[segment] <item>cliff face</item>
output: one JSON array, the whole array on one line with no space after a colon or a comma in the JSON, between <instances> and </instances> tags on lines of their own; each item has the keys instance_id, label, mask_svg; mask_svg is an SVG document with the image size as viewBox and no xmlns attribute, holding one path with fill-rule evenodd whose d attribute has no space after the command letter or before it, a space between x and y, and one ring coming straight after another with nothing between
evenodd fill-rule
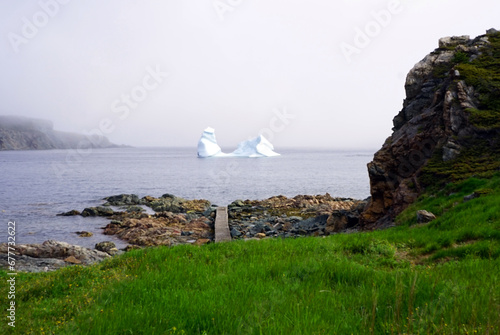
<instances>
[{"instance_id":1,"label":"cliff face","mask_svg":"<svg viewBox=\"0 0 500 335\"><path fill-rule=\"evenodd\" d=\"M500 33L491 28L485 35L470 40L468 36L441 38L437 49L415 65L408 75L405 83L406 95L402 109L394 119L393 133L375 155L373 161L368 164L371 190L371 200L361 219L362 226L366 229L381 227L392 223L395 217L418 197L425 188L442 186L448 182L474 175L485 175L500 168Z\"/></svg>"},{"instance_id":2,"label":"cliff face","mask_svg":"<svg viewBox=\"0 0 500 335\"><path fill-rule=\"evenodd\" d=\"M53 129L53 125L50 121L14 116L0 116L0 151L5 150L36 150L59 149L83 149L91 147L94 148L102 148L117 147L117 145L110 143L108 139L104 137L100 138L97 142L94 138L94 142L89 141L87 137L83 135L57 131Z\"/></svg>"}]
</instances>

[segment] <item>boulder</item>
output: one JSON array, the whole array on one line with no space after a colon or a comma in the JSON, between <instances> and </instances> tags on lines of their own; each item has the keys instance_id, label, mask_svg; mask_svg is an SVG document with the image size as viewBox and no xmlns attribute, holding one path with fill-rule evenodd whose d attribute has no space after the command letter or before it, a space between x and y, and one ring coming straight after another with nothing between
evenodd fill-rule
<instances>
[{"instance_id":1,"label":"boulder","mask_svg":"<svg viewBox=\"0 0 500 335\"><path fill-rule=\"evenodd\" d=\"M417 214L417 222L420 223L427 223L432 221L436 219L436 216L432 213L425 210L418 210L416 216Z\"/></svg>"},{"instance_id":2,"label":"boulder","mask_svg":"<svg viewBox=\"0 0 500 335\"><path fill-rule=\"evenodd\" d=\"M99 262L111 256L106 253L97 250L93 250L79 246L73 245L63 242L48 240L41 244L20 244L16 245L16 269L22 271L36 272L45 271L45 267L52 270L69 265L64 260L71 256L83 265L91 265ZM0 245L0 254L8 255L8 245L5 243ZM4 264L0 261L2 265Z\"/></svg>"},{"instance_id":3,"label":"boulder","mask_svg":"<svg viewBox=\"0 0 500 335\"><path fill-rule=\"evenodd\" d=\"M93 235L93 233L91 232L84 231L80 231L75 233L79 235L79 237L92 237Z\"/></svg>"},{"instance_id":4,"label":"boulder","mask_svg":"<svg viewBox=\"0 0 500 335\"><path fill-rule=\"evenodd\" d=\"M104 251L102 252L107 252L111 249L116 247L115 243L111 241L104 241L102 242L96 243L95 248L97 250Z\"/></svg>"},{"instance_id":5,"label":"boulder","mask_svg":"<svg viewBox=\"0 0 500 335\"><path fill-rule=\"evenodd\" d=\"M131 206L127 207L126 212L129 213L137 212L141 213L139 212L144 212L145 210L145 209L139 206L135 205L136 206Z\"/></svg>"},{"instance_id":6,"label":"boulder","mask_svg":"<svg viewBox=\"0 0 500 335\"><path fill-rule=\"evenodd\" d=\"M188 213L198 213L202 214L211 208L211 203L207 200L189 200L185 199L169 194L165 194L160 198L154 198L154 200L148 202L146 205L152 208L156 212Z\"/></svg>"},{"instance_id":7,"label":"boulder","mask_svg":"<svg viewBox=\"0 0 500 335\"><path fill-rule=\"evenodd\" d=\"M111 216L115 214L115 213L112 209L108 207L99 206L97 207L92 207L86 208L82 211L81 216L87 217L90 216Z\"/></svg>"},{"instance_id":8,"label":"boulder","mask_svg":"<svg viewBox=\"0 0 500 335\"><path fill-rule=\"evenodd\" d=\"M74 216L81 215L81 213L79 211L75 210L70 210L70 211L62 213L57 214L57 216Z\"/></svg>"},{"instance_id":9,"label":"boulder","mask_svg":"<svg viewBox=\"0 0 500 335\"><path fill-rule=\"evenodd\" d=\"M102 241L104 242L100 242L95 245L95 249L100 251L105 252L111 255L115 255L118 251L114 242L108 241Z\"/></svg>"},{"instance_id":10,"label":"boulder","mask_svg":"<svg viewBox=\"0 0 500 335\"><path fill-rule=\"evenodd\" d=\"M104 198L105 199L102 199L108 201L103 205L108 206L123 206L138 205L142 203L138 196L134 194L119 194L121 195L116 195Z\"/></svg>"}]
</instances>

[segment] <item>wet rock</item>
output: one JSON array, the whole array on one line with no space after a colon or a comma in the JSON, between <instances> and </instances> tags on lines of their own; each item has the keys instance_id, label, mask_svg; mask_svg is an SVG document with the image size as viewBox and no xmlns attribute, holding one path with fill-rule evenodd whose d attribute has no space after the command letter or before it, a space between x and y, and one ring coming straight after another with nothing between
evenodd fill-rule
<instances>
[{"instance_id":1,"label":"wet rock","mask_svg":"<svg viewBox=\"0 0 500 335\"><path fill-rule=\"evenodd\" d=\"M108 201L103 205L106 206L123 206L138 205L142 203L138 196L134 194L119 194L121 195L117 195L108 197L102 199Z\"/></svg>"},{"instance_id":2,"label":"wet rock","mask_svg":"<svg viewBox=\"0 0 500 335\"><path fill-rule=\"evenodd\" d=\"M127 206L126 212L128 213L137 212L141 213L139 212L144 212L145 210L145 209L139 206L130 206L128 208Z\"/></svg>"},{"instance_id":3,"label":"wet rock","mask_svg":"<svg viewBox=\"0 0 500 335\"><path fill-rule=\"evenodd\" d=\"M92 237L93 235L93 233L91 232L84 231L80 231L75 233L79 235L79 237Z\"/></svg>"},{"instance_id":4,"label":"wet rock","mask_svg":"<svg viewBox=\"0 0 500 335\"><path fill-rule=\"evenodd\" d=\"M97 207L92 207L86 208L82 211L81 216L87 217L90 216L111 216L115 214L115 213L112 209L108 207L99 206Z\"/></svg>"},{"instance_id":5,"label":"wet rock","mask_svg":"<svg viewBox=\"0 0 500 335\"><path fill-rule=\"evenodd\" d=\"M81 213L79 211L75 210L70 210L70 211L62 213L57 214L57 216L74 216L81 215Z\"/></svg>"},{"instance_id":6,"label":"wet rock","mask_svg":"<svg viewBox=\"0 0 500 335\"><path fill-rule=\"evenodd\" d=\"M152 208L156 212L188 213L197 213L201 214L212 208L211 207L211 203L207 200L189 200L182 198L169 194L165 194L160 198L154 198L145 204Z\"/></svg>"},{"instance_id":7,"label":"wet rock","mask_svg":"<svg viewBox=\"0 0 500 335\"><path fill-rule=\"evenodd\" d=\"M418 210L416 216L417 214L417 222L420 223L427 223L432 221L436 219L436 216L432 213L425 210Z\"/></svg>"}]
</instances>

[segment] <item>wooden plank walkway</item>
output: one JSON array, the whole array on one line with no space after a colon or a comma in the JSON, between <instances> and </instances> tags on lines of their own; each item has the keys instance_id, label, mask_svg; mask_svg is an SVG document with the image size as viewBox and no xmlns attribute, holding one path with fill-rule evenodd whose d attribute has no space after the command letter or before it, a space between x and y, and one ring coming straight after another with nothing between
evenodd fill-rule
<instances>
[{"instance_id":1,"label":"wooden plank walkway","mask_svg":"<svg viewBox=\"0 0 500 335\"><path fill-rule=\"evenodd\" d=\"M216 243L220 242L231 241L231 236L228 224L228 216L227 207L217 207L216 213L215 226L215 241Z\"/></svg>"}]
</instances>

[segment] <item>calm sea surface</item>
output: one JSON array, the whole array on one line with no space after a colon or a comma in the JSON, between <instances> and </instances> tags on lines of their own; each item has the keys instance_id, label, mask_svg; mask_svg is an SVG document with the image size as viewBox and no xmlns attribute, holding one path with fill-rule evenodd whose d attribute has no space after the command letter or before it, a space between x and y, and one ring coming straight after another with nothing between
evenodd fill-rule
<instances>
[{"instance_id":1,"label":"calm sea surface","mask_svg":"<svg viewBox=\"0 0 500 335\"><path fill-rule=\"evenodd\" d=\"M147 195L158 197L165 193L169 193L190 199L207 199L218 205L226 205L237 199L262 199L277 195L294 196L298 194L322 194L329 193L333 196L363 199L369 196L369 183L366 166L373 156L372 151L346 151L280 150L282 156L269 158L222 158L202 159L196 158L196 150L164 148L122 148L93 150L89 152L78 154L74 151L57 150L51 151L16 151L0 152L0 243L7 242L7 225L9 221L16 221L16 243L41 243L46 240L52 239L94 248L95 243L106 240L113 240L120 248L126 244L110 236L103 235L100 228L107 224L108 220L102 218L60 217L55 214L75 209L81 211L86 207L100 205L103 197L124 193L134 193L141 197ZM76 231L91 231L95 236L88 238L79 238Z\"/></svg>"}]
</instances>

